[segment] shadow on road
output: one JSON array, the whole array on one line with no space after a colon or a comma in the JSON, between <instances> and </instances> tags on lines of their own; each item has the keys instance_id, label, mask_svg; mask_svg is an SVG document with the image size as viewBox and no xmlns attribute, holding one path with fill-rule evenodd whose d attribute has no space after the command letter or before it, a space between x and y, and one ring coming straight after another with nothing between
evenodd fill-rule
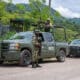
<instances>
[{"instance_id":1,"label":"shadow on road","mask_svg":"<svg viewBox=\"0 0 80 80\"><path fill-rule=\"evenodd\" d=\"M39 63L42 64L46 64L49 63L47 64L54 63L60 63L56 60L45 60Z\"/></svg>"},{"instance_id":2,"label":"shadow on road","mask_svg":"<svg viewBox=\"0 0 80 80\"><path fill-rule=\"evenodd\" d=\"M17 63L12 63L14 62L10 63L12 62L9 63L9 62L1 64L0 63L0 67L28 67L26 66L21 66ZM46 64L49 63L47 64L54 63L61 63L56 60L46 60L38 63L42 64Z\"/></svg>"},{"instance_id":3,"label":"shadow on road","mask_svg":"<svg viewBox=\"0 0 80 80\"><path fill-rule=\"evenodd\" d=\"M80 59L80 56L75 56L77 57L73 56L68 57L66 58L76 59Z\"/></svg>"},{"instance_id":4,"label":"shadow on road","mask_svg":"<svg viewBox=\"0 0 80 80\"><path fill-rule=\"evenodd\" d=\"M0 67L20 67L18 64L14 63L15 64L4 63L2 64L0 64Z\"/></svg>"}]
</instances>

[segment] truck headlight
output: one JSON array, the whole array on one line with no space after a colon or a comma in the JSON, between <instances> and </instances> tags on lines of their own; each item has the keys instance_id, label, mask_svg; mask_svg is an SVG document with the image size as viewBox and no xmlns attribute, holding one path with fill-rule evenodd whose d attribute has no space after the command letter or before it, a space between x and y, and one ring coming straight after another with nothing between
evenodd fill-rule
<instances>
[{"instance_id":1,"label":"truck headlight","mask_svg":"<svg viewBox=\"0 0 80 80\"><path fill-rule=\"evenodd\" d=\"M18 43L16 43L15 46L16 49L19 49L20 48L20 44Z\"/></svg>"},{"instance_id":2,"label":"truck headlight","mask_svg":"<svg viewBox=\"0 0 80 80\"><path fill-rule=\"evenodd\" d=\"M12 45L11 43L9 49L19 49L20 48L20 44L18 43L13 43Z\"/></svg>"}]
</instances>

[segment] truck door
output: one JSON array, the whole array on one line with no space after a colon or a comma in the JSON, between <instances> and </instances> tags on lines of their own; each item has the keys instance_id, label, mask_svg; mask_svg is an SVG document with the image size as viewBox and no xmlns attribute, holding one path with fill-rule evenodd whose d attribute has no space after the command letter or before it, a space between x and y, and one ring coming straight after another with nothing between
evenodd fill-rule
<instances>
[{"instance_id":1,"label":"truck door","mask_svg":"<svg viewBox=\"0 0 80 80\"><path fill-rule=\"evenodd\" d=\"M45 41L43 42L42 43L41 55L43 58L46 57L47 57L48 51L47 43Z\"/></svg>"},{"instance_id":2,"label":"truck door","mask_svg":"<svg viewBox=\"0 0 80 80\"><path fill-rule=\"evenodd\" d=\"M51 33L45 32L44 35L44 37L46 45L47 53L46 52L46 57L51 57L55 55L55 43L53 37Z\"/></svg>"},{"instance_id":3,"label":"truck door","mask_svg":"<svg viewBox=\"0 0 80 80\"><path fill-rule=\"evenodd\" d=\"M41 52L41 56L42 58L47 57L48 51L47 43L44 38L43 34L41 34L42 38L42 45Z\"/></svg>"}]
</instances>

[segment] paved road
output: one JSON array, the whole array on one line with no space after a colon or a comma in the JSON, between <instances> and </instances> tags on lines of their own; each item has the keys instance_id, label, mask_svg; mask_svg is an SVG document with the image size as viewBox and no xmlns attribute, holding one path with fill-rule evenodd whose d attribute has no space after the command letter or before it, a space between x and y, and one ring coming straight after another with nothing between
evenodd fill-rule
<instances>
[{"instance_id":1,"label":"paved road","mask_svg":"<svg viewBox=\"0 0 80 80\"><path fill-rule=\"evenodd\" d=\"M67 59L66 62L63 63L59 63L54 60L51 61L47 61L43 63L41 63L42 68L40 68L32 69L31 66L27 67L21 67L15 64L8 64L0 65L0 80L80 80L80 61L79 57L78 59L74 59L70 58L72 59Z\"/></svg>"}]
</instances>

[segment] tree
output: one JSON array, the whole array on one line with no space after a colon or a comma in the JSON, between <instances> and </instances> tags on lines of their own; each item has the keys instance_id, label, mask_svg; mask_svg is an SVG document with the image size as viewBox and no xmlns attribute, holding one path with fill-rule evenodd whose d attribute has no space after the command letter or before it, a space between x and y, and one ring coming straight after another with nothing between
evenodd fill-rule
<instances>
[{"instance_id":1,"label":"tree","mask_svg":"<svg viewBox=\"0 0 80 80\"><path fill-rule=\"evenodd\" d=\"M26 11L26 9L24 5L20 4L16 4L18 14L19 13L20 14L24 14Z\"/></svg>"},{"instance_id":2,"label":"tree","mask_svg":"<svg viewBox=\"0 0 80 80\"><path fill-rule=\"evenodd\" d=\"M46 0L36 0L32 1L34 0L29 0L29 3L31 10L32 17L36 19L37 20L42 19L40 20L45 20L50 16L49 11L49 7L47 6L45 6Z\"/></svg>"},{"instance_id":3,"label":"tree","mask_svg":"<svg viewBox=\"0 0 80 80\"><path fill-rule=\"evenodd\" d=\"M8 0L9 3L12 4L12 1L14 0Z\"/></svg>"},{"instance_id":4,"label":"tree","mask_svg":"<svg viewBox=\"0 0 80 80\"><path fill-rule=\"evenodd\" d=\"M0 17L1 17L5 14L6 10L5 12L5 6L6 6L5 2L1 1L0 2Z\"/></svg>"},{"instance_id":5,"label":"tree","mask_svg":"<svg viewBox=\"0 0 80 80\"><path fill-rule=\"evenodd\" d=\"M11 14L13 12L12 9L12 0L8 0L8 5L7 3L8 7L8 10Z\"/></svg>"}]
</instances>

